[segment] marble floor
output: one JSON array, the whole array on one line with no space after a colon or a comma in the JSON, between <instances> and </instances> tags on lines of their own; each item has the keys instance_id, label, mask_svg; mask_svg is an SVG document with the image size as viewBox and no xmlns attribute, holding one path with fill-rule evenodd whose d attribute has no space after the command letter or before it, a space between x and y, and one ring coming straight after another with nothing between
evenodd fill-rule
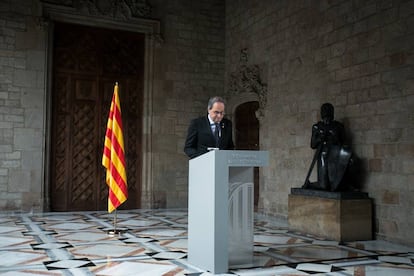
<instances>
[{"instance_id":1,"label":"marble floor","mask_svg":"<svg viewBox=\"0 0 414 276\"><path fill-rule=\"evenodd\" d=\"M35 275L140 275L144 276L207 275L211 274L187 263L187 210L131 210L129 211L118 211L116 225L123 233L119 235L108 235L108 231L113 229L114 216L105 212L49 213L29 214L0 214L0 275L26 276ZM259 217L255 218L254 252L254 266L242 269L230 269L226 275L261 275L353 275L357 276L370 275L414 275L414 248L407 247L383 241L366 241L343 243L325 240L288 231L287 227L268 218Z\"/></svg>"}]
</instances>

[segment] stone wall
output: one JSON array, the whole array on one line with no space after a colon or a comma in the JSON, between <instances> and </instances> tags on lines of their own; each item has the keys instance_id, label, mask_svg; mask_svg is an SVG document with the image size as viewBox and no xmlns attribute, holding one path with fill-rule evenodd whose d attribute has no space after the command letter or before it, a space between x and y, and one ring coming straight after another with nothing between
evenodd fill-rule
<instances>
[{"instance_id":1,"label":"stone wall","mask_svg":"<svg viewBox=\"0 0 414 276\"><path fill-rule=\"evenodd\" d=\"M310 146L311 125L319 119L320 104L330 101L335 107L335 118L345 124L349 142L360 159L361 171L358 176L363 191L368 192L375 205L375 237L414 244L412 232L414 225L414 185L414 74L413 70L414 30L414 1L260 1L226 0L226 77L240 66L239 58L241 49L247 49L249 54L248 64L259 66L263 72L263 80L268 84L267 105L261 123L260 139L261 149L270 151L270 166L262 171L263 184L260 193L260 206L263 213L286 218L290 188L302 186L313 156Z\"/></svg>"},{"instance_id":2,"label":"stone wall","mask_svg":"<svg viewBox=\"0 0 414 276\"><path fill-rule=\"evenodd\" d=\"M186 207L188 198L187 182L188 160L183 151L185 135L191 119L205 113L209 97L222 93L224 84L224 0L204 0L200 1L184 0L165 1L161 0L148 1L152 9L151 17L161 21L161 34L164 41L154 51L153 78L154 80L151 97L150 117L149 136L151 148L143 154L151 155L151 160L148 178L154 180L143 190L150 191L150 195L144 194L145 207L158 208ZM3 0L0 4L0 211L9 210L13 211L44 210L47 206L47 191L44 192L47 144L47 111L46 72L48 45L47 41L48 26L41 21L42 7L40 0L26 1Z\"/></svg>"},{"instance_id":3,"label":"stone wall","mask_svg":"<svg viewBox=\"0 0 414 276\"><path fill-rule=\"evenodd\" d=\"M185 138L190 120L198 116L206 114L208 99L213 96L222 94L224 85L224 1L218 0L209 0L195 1L191 0L179 1L167 1L159 0L150 2L155 8L153 17L161 19L163 36L165 41L155 54L156 58L155 71L156 80L154 89L153 124L153 151L154 199L155 207L186 207L188 199L188 158L183 152Z\"/></svg>"},{"instance_id":4,"label":"stone wall","mask_svg":"<svg viewBox=\"0 0 414 276\"><path fill-rule=\"evenodd\" d=\"M46 37L41 25L36 19L36 6L30 1L0 1L0 8L0 210L41 210L43 201L42 192L45 131L45 101L44 93L45 81L45 53Z\"/></svg>"}]
</instances>

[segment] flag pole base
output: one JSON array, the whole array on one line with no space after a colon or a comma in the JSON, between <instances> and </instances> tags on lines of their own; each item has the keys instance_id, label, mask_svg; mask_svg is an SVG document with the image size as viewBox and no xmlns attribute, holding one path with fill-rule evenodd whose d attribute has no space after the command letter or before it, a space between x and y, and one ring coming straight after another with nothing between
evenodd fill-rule
<instances>
[{"instance_id":1,"label":"flag pole base","mask_svg":"<svg viewBox=\"0 0 414 276\"><path fill-rule=\"evenodd\" d=\"M123 234L128 230L126 229L111 229L113 230L109 230L108 229L107 234L109 237L122 236L122 234Z\"/></svg>"}]
</instances>

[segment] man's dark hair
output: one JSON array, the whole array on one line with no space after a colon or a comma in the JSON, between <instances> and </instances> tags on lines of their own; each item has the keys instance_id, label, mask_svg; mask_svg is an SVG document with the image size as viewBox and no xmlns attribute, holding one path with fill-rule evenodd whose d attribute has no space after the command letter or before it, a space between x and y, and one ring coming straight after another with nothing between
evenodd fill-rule
<instances>
[{"instance_id":1,"label":"man's dark hair","mask_svg":"<svg viewBox=\"0 0 414 276\"><path fill-rule=\"evenodd\" d=\"M221 97L217 96L213 96L215 97L210 98L208 102L208 109L209 111L212 107L214 103L219 102L224 104L225 106L225 100Z\"/></svg>"}]
</instances>

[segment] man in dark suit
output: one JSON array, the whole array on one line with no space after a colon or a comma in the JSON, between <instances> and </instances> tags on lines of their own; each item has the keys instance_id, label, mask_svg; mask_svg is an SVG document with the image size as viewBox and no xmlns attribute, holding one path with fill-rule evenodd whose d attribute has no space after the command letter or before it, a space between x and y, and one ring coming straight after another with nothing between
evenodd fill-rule
<instances>
[{"instance_id":1,"label":"man in dark suit","mask_svg":"<svg viewBox=\"0 0 414 276\"><path fill-rule=\"evenodd\" d=\"M225 102L221 97L211 97L208 103L207 109L208 113L207 115L192 120L188 129L187 137L185 142L184 151L190 158L194 158L207 152L213 149L230 150L234 149L234 146L232 136L232 122L229 120L224 118Z\"/></svg>"}]
</instances>

